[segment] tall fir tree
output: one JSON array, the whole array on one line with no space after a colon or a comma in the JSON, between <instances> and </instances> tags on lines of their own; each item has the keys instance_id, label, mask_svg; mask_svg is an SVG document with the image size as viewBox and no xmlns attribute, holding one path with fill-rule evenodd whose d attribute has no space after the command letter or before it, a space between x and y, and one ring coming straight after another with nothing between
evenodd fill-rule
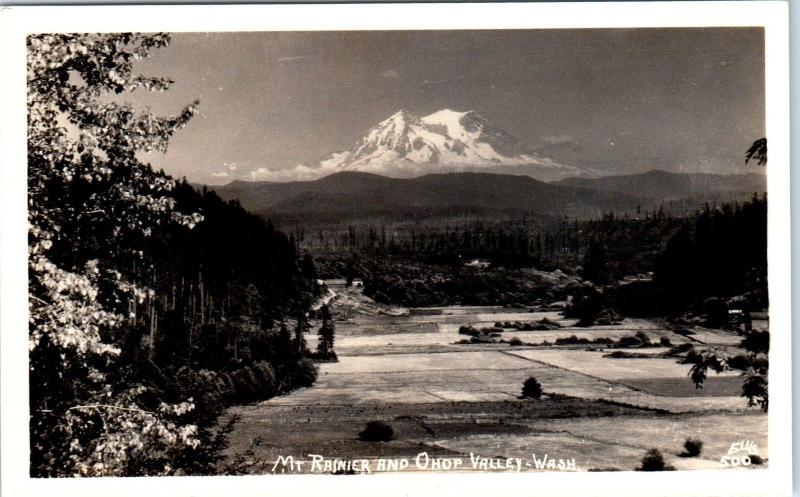
<instances>
[{"instance_id":1,"label":"tall fir tree","mask_svg":"<svg viewBox=\"0 0 800 497\"><path fill-rule=\"evenodd\" d=\"M329 358L333 352L334 345L335 327L331 312L327 305L323 305L320 310L322 323L318 331L318 338L319 336L317 351L321 358Z\"/></svg>"}]
</instances>

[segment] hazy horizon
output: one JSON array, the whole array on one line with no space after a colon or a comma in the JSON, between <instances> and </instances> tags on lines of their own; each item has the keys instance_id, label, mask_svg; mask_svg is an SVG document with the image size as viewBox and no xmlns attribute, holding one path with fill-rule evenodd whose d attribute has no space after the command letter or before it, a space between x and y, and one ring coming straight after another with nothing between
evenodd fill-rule
<instances>
[{"instance_id":1,"label":"hazy horizon","mask_svg":"<svg viewBox=\"0 0 800 497\"><path fill-rule=\"evenodd\" d=\"M164 75L176 81L166 93L145 94L139 91L128 97L138 107L149 106L156 114L173 114L194 98L200 98L200 114L173 138L168 152L145 157L156 167L195 183L224 184L234 180L269 180L279 176L291 180L292 168L301 163L313 169L325 154L348 149L371 128L402 108L422 116L443 108L465 111L472 109L516 138L523 148L565 164L594 169L601 175L629 174L655 169L677 172L762 173L762 168L744 163L744 153L753 141L765 135L764 98L764 36L761 28L662 28L654 29L609 29L446 31L203 33L172 34L172 44L138 65L142 73Z\"/></svg>"},{"instance_id":2,"label":"hazy horizon","mask_svg":"<svg viewBox=\"0 0 800 497\"><path fill-rule=\"evenodd\" d=\"M766 176L766 168L762 167L756 168L754 165L751 170L731 172L705 172L697 171L693 172L673 171L667 171L663 169L649 169L645 171L616 173L606 174L597 178L606 177L616 177L661 172L672 174L708 174L720 176L738 176L759 175ZM312 181L323 179L329 176L340 174L359 174L381 176L381 175L374 173L362 171L341 171L335 173L327 174L311 180L299 179L300 180L277 181L266 179L238 178L230 179L226 181L208 182L190 182L197 185L218 186L224 186L235 182L254 183L286 183ZM472 170L470 171L461 171L446 173L426 173L417 177L442 174L489 174L514 175L528 177L527 175L521 174L495 173L490 170L486 171L480 171ZM562 180L545 181L537 180L546 183L556 183ZM408 178L403 178L386 176L395 179L410 179Z\"/></svg>"}]
</instances>

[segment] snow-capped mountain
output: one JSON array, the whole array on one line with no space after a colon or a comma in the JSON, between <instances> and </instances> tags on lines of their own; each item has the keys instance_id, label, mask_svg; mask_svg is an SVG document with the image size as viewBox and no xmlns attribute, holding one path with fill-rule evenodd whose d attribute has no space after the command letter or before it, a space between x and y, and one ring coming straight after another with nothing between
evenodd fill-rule
<instances>
[{"instance_id":1,"label":"snow-capped mountain","mask_svg":"<svg viewBox=\"0 0 800 497\"><path fill-rule=\"evenodd\" d=\"M433 173L476 171L527 175L544 181L577 176L594 176L593 171L559 163L551 159L530 153L518 153L516 140L510 135L497 127L474 111L460 112L448 109L443 109L421 118L403 109L372 128L351 150L333 153L323 158L319 164L319 172L326 174L343 171L356 171L367 172L393 177L410 177Z\"/></svg>"}]
</instances>

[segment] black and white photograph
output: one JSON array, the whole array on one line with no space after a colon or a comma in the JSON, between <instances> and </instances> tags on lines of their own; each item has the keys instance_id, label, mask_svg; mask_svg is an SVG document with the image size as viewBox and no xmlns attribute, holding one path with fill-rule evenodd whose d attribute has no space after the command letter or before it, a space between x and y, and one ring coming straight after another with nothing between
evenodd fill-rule
<instances>
[{"instance_id":1,"label":"black and white photograph","mask_svg":"<svg viewBox=\"0 0 800 497\"><path fill-rule=\"evenodd\" d=\"M336 481L390 473L399 481L416 474L616 474L671 472L766 479L773 464L786 468L774 405L786 416L789 377L788 258L773 257L774 215L788 214L788 193L774 178L789 178L785 130L768 124L770 30L762 24L724 23L693 26L503 27L422 29L70 30L25 32L25 163L15 166L24 177L27 274L22 297L28 330L16 381L24 384L26 478L51 482L106 477L264 476L262 491L288 475L336 475Z\"/></svg>"}]
</instances>

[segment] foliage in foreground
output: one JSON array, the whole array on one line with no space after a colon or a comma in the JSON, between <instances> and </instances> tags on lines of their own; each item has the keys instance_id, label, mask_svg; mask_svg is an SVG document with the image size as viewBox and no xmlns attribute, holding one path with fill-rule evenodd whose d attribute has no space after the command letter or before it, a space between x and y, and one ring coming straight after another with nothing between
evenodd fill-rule
<instances>
[{"instance_id":1,"label":"foliage in foreground","mask_svg":"<svg viewBox=\"0 0 800 497\"><path fill-rule=\"evenodd\" d=\"M697 388L702 388L709 369L719 373L723 371L738 371L744 378L741 396L748 398L749 407L759 406L766 413L769 405L769 390L768 385L770 334L768 330L753 329L750 314L750 302L745 301L745 327L739 347L744 352L736 355L728 351L708 351L693 357L690 375ZM747 235L737 240L742 245L735 251L723 250L724 260L731 260L730 252L736 253L733 260L739 264L727 264L728 269L737 268L741 274L743 268L748 272L740 281L723 279L722 284L732 285L743 282L742 290L747 290L753 300L765 307L768 303L766 235L767 211L766 197L761 201L755 197L741 209L736 209L727 224L743 223L748 230L742 232ZM720 231L719 225L726 226L724 216L722 223L707 213L698 223L696 239L710 239ZM746 162L757 158L759 166L767 164L767 140L764 138L756 141L746 153ZM727 266L711 266L720 272ZM712 243L721 243L718 239Z\"/></svg>"},{"instance_id":2,"label":"foliage in foreground","mask_svg":"<svg viewBox=\"0 0 800 497\"><path fill-rule=\"evenodd\" d=\"M768 331L751 330L745 332L739 348L743 349L744 353L736 354L731 352L714 350L693 354L691 358L692 365L690 375L697 388L702 388L707 376L709 369L717 373L725 371L738 371L744 378L742 396L748 398L748 405L752 407L758 406L764 411L768 411L769 397L768 393L769 351L770 336Z\"/></svg>"},{"instance_id":3,"label":"foliage in foreground","mask_svg":"<svg viewBox=\"0 0 800 497\"><path fill-rule=\"evenodd\" d=\"M151 49L167 45L168 37L120 34L99 36L35 35L28 39L28 107L30 329L31 474L36 475L115 475L139 468L144 472L171 473L171 463L184 449L198 446L197 426L184 420L195 407L190 399L179 403L162 402L151 389L113 367L121 352L116 339L126 318L126 308L143 302L150 289L125 278L112 264L102 264L99 257L60 262L50 254L61 244L72 243L115 263L127 256L122 249L131 239L149 234L153 226L173 222L192 227L203 219L198 212L186 215L173 211L174 200L169 193L175 185L170 179L155 174L135 157L138 151L165 150L169 137L196 113L196 103L186 107L178 116L160 119L148 113L136 116L129 107L101 101L98 96L141 88L163 90L170 82L162 78L146 78L132 74L132 61L149 55ZM107 240L114 240L120 248L114 248Z\"/></svg>"},{"instance_id":4,"label":"foliage in foreground","mask_svg":"<svg viewBox=\"0 0 800 497\"><path fill-rule=\"evenodd\" d=\"M235 205L227 205L207 193L200 194L140 161L140 153L166 150L171 135L186 125L197 110L198 101L187 106L174 117L158 117L117 102L114 95L136 90L164 91L172 83L167 78L138 76L132 65L169 41L167 34L138 35L125 33L92 35L35 35L28 38L29 306L31 476L163 475L208 472L223 441L206 429L225 404L271 395L315 381L316 367L292 348L291 339L280 333L269 333L269 324L303 288L295 271L293 244ZM208 240L221 238L220 226L250 223L257 238L238 245L254 247L268 263L248 269L219 262L222 249ZM290 273L276 272L269 264L284 265ZM288 296L275 293L278 286L289 289ZM292 305L302 308L303 301L295 298Z\"/></svg>"}]
</instances>

